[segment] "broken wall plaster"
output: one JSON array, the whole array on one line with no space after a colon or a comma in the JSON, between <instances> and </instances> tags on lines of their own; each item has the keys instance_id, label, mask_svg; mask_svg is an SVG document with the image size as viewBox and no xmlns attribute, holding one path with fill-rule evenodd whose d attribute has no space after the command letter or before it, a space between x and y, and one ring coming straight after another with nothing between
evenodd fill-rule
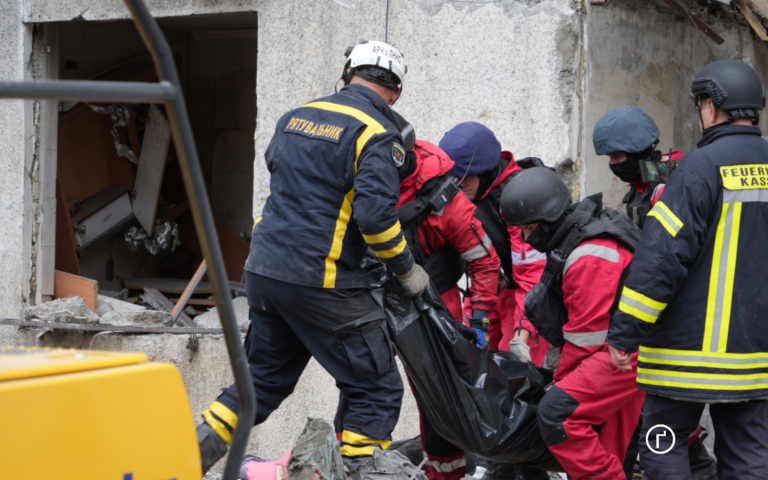
<instances>
[{"instance_id":1,"label":"broken wall plaster","mask_svg":"<svg viewBox=\"0 0 768 480\"><path fill-rule=\"evenodd\" d=\"M41 139L40 118L41 102L35 98L31 101L32 109L32 139L31 152L27 152L31 157L31 164L25 171L28 183L25 181L25 188L29 190L31 215L31 227L29 260L30 264L29 271L28 288L23 290L22 303L35 305L37 296L37 271L41 240L41 206L42 202L40 188L40 151ZM32 28L32 37L31 41L32 47L26 67L29 78L33 80L41 80L41 68L39 58L42 46L41 37L41 26L35 24Z\"/></svg>"},{"instance_id":2,"label":"broken wall plaster","mask_svg":"<svg viewBox=\"0 0 768 480\"><path fill-rule=\"evenodd\" d=\"M648 112L660 128L661 150L679 149L686 153L695 149L700 136L695 110L690 100L690 84L697 72L707 64L720 59L738 59L738 31L733 19L727 16L720 18L711 15L701 18L726 40L722 45L717 45L686 18L669 8L659 8L659 2L646 2L638 0L625 0L590 9L588 34L589 52L589 112L587 116L588 138L583 155L585 170L582 176L586 194L604 191L606 206L621 207L621 199L626 192L626 185L615 178L607 167L607 159L594 154L591 135L595 123L610 109L625 105L636 105ZM744 61L754 66L764 79L768 78L768 45L758 40L742 25L743 52Z\"/></svg>"}]
</instances>

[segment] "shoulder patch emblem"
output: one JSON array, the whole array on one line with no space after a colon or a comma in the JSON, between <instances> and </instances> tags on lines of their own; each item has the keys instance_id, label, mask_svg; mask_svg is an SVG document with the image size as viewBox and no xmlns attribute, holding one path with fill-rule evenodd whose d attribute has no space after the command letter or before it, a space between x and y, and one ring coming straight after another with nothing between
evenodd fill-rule
<instances>
[{"instance_id":1,"label":"shoulder patch emblem","mask_svg":"<svg viewBox=\"0 0 768 480\"><path fill-rule=\"evenodd\" d=\"M298 117L292 117L283 132L299 134L310 138L323 140L335 143L339 143L340 139L347 127L324 122L316 122Z\"/></svg>"},{"instance_id":2,"label":"shoulder patch emblem","mask_svg":"<svg viewBox=\"0 0 768 480\"><path fill-rule=\"evenodd\" d=\"M394 141L392 148L392 158L395 164L399 169L404 163L406 154L405 150L401 145Z\"/></svg>"}]
</instances>

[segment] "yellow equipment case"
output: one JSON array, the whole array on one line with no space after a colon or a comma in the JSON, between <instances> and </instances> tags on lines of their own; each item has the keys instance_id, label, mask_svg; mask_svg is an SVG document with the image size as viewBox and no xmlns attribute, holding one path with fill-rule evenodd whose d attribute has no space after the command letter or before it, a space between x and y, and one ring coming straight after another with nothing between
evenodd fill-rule
<instances>
[{"instance_id":1,"label":"yellow equipment case","mask_svg":"<svg viewBox=\"0 0 768 480\"><path fill-rule=\"evenodd\" d=\"M145 354L20 347L0 347L0 480L200 480L202 473L194 420L182 378L171 364L150 362Z\"/></svg>"}]
</instances>

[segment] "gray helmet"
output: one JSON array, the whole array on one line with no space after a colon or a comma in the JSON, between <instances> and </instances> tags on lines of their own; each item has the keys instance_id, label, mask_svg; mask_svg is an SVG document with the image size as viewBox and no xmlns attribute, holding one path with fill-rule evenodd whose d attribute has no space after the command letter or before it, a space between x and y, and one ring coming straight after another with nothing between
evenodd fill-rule
<instances>
[{"instance_id":1,"label":"gray helmet","mask_svg":"<svg viewBox=\"0 0 768 480\"><path fill-rule=\"evenodd\" d=\"M758 74L752 67L743 62L732 60L722 60L707 65L700 71L691 86L691 90L694 102L698 105L698 97L705 94L711 99L716 109L728 111L734 119L741 118L751 118L756 125L761 111L766 106L766 94L765 87Z\"/></svg>"},{"instance_id":2,"label":"gray helmet","mask_svg":"<svg viewBox=\"0 0 768 480\"><path fill-rule=\"evenodd\" d=\"M641 109L635 106L622 106L614 109L605 114L596 124L593 133L593 143L597 155L608 155L619 152L630 154L643 152L654 145L658 141L660 134L658 127L649 115Z\"/></svg>"},{"instance_id":3,"label":"gray helmet","mask_svg":"<svg viewBox=\"0 0 768 480\"><path fill-rule=\"evenodd\" d=\"M554 222L562 216L570 205L570 190L555 172L545 167L534 167L522 171L514 176L504 189L501 198L501 210L505 220L510 225L523 225L538 222Z\"/></svg>"}]
</instances>

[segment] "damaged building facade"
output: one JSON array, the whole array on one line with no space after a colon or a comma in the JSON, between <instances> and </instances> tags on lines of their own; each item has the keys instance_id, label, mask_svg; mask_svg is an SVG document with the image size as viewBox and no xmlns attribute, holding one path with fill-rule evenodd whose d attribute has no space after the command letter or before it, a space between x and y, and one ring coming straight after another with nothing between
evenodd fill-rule
<instances>
[{"instance_id":1,"label":"damaged building facade","mask_svg":"<svg viewBox=\"0 0 768 480\"><path fill-rule=\"evenodd\" d=\"M240 283L253 219L258 216L270 189L263 154L278 118L289 109L333 92L341 73L344 49L364 39L386 39L404 52L409 68L397 110L415 126L418 138L438 143L444 132L459 122L477 121L489 126L516 157L539 156L572 183L576 198L603 191L608 205L618 207L627 187L611 175L606 159L595 156L590 137L594 124L607 110L630 103L646 110L661 128L660 150L693 150L700 135L688 88L696 72L706 64L720 59L744 59L768 79L768 61L765 29L768 0L736 1L738 14L725 2L702 0L380 0L269 1L265 0L154 0L148 2L175 54L232 283ZM92 105L34 101L0 102L0 225L0 315L19 320L24 309L57 297L56 271L93 280L101 290L117 292L126 287L151 288L177 296L197 270L202 258L161 108L144 105ZM145 49L120 0L6 0L0 16L0 78L6 80L57 79L152 81L157 79ZM89 335L25 330L0 325L2 343L143 351L157 359L176 363L184 376L194 411L201 411L230 376L223 343L218 336L202 336L191 346L188 337L168 335ZM289 447L308 415L331 418L338 398L332 380L313 362L294 396L265 425L254 432L252 450L273 458ZM418 433L415 408L410 398L395 434L401 438ZM88 220L106 205L120 219L96 234ZM202 313L212 302L200 297L192 307Z\"/></svg>"}]
</instances>

